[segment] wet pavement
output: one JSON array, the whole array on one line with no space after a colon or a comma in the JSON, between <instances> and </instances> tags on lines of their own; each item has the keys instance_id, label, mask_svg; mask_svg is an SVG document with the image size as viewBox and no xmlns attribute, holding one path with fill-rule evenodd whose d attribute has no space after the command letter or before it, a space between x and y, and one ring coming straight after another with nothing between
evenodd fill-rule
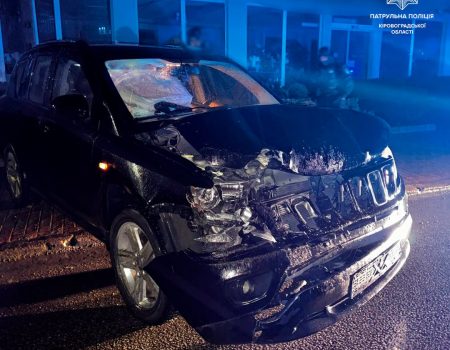
<instances>
[{"instance_id":1,"label":"wet pavement","mask_svg":"<svg viewBox=\"0 0 450 350\"><path fill-rule=\"evenodd\" d=\"M364 306L335 325L310 337L289 343L267 346L249 345L218 347L205 343L180 315L174 313L161 325L149 327L132 318L125 309L115 286L107 252L104 246L80 235L76 244L57 249L30 250L28 254L14 255L15 248L0 250L0 349L90 348L95 349L450 349L450 259L450 192L417 196L411 199L410 206L414 220L411 255L401 273L378 295Z\"/></svg>"}]
</instances>

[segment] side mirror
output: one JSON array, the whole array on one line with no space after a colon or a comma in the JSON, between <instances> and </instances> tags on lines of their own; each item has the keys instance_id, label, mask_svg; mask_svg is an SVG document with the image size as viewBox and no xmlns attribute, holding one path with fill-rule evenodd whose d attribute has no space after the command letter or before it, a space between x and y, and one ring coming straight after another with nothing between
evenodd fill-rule
<instances>
[{"instance_id":1,"label":"side mirror","mask_svg":"<svg viewBox=\"0 0 450 350\"><path fill-rule=\"evenodd\" d=\"M53 99L52 104L53 109L59 114L63 115L70 119L75 120L86 120L89 116L89 104L87 100L84 95L78 94L69 94L65 95L59 96Z\"/></svg>"}]
</instances>

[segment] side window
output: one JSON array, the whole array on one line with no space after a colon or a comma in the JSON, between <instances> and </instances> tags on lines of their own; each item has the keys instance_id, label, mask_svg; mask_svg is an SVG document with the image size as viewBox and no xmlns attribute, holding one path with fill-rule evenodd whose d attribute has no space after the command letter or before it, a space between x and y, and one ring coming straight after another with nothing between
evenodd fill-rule
<instances>
[{"instance_id":1,"label":"side window","mask_svg":"<svg viewBox=\"0 0 450 350\"><path fill-rule=\"evenodd\" d=\"M23 60L18 62L13 72L13 74L10 79L10 82L8 86L8 95L12 97L16 97L18 94L20 83L21 78L26 65L26 61Z\"/></svg>"},{"instance_id":2,"label":"side window","mask_svg":"<svg viewBox=\"0 0 450 350\"><path fill-rule=\"evenodd\" d=\"M44 100L45 94L47 90L47 84L49 76L52 59L52 55L43 55L37 57L36 61L31 78L29 97L31 101L41 104L44 104Z\"/></svg>"},{"instance_id":3,"label":"side window","mask_svg":"<svg viewBox=\"0 0 450 350\"><path fill-rule=\"evenodd\" d=\"M83 72L81 65L77 62L71 59L65 58L61 58L58 64L53 92L53 98L64 95L71 94L81 94L87 98L90 107L92 105L93 93L89 83Z\"/></svg>"},{"instance_id":4,"label":"side window","mask_svg":"<svg viewBox=\"0 0 450 350\"><path fill-rule=\"evenodd\" d=\"M19 62L17 69L15 83L15 88L14 95L18 98L26 98L28 91L28 87L30 79L31 70L32 62L31 58L28 58Z\"/></svg>"}]
</instances>

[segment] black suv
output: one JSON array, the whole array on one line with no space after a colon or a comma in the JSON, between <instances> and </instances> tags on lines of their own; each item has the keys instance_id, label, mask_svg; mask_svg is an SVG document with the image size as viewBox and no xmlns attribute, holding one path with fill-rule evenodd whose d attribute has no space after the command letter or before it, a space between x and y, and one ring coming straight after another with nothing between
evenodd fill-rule
<instances>
[{"instance_id":1,"label":"black suv","mask_svg":"<svg viewBox=\"0 0 450 350\"><path fill-rule=\"evenodd\" d=\"M24 54L14 70L6 95L0 101L0 138L9 189L16 202L23 203L29 190L33 190L61 208L108 245L121 294L132 313L153 324L164 317L170 301L206 340L214 343L279 342L299 338L324 328L375 295L397 274L408 256L411 223L403 181L398 175L393 155L388 146L389 128L381 119L353 111L283 105L244 71L228 59L203 55L178 48L161 48L103 45L97 46L79 42L57 42L41 45Z\"/></svg>"}]
</instances>

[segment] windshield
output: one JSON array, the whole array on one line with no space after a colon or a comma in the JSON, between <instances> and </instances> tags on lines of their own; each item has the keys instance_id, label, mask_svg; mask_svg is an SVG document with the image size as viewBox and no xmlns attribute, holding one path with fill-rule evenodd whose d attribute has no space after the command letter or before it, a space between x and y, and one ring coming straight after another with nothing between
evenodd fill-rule
<instances>
[{"instance_id":1,"label":"windshield","mask_svg":"<svg viewBox=\"0 0 450 350\"><path fill-rule=\"evenodd\" d=\"M204 111L211 108L226 107L238 107L254 105L278 104L277 100L260 85L244 72L233 65L228 63L212 61L201 61L194 63L186 63L172 62L161 59L125 59L107 61L106 66L114 84L133 117L140 118L158 115L160 113L168 114L168 112Z\"/></svg>"}]
</instances>

